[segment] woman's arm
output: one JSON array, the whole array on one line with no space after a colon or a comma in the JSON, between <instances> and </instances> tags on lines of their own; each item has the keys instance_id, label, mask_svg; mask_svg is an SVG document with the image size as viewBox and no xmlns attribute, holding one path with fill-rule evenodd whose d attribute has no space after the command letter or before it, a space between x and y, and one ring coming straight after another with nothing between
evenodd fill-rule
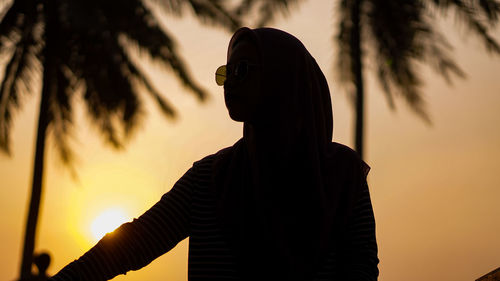
<instances>
[{"instance_id":1,"label":"woman's arm","mask_svg":"<svg viewBox=\"0 0 500 281\"><path fill-rule=\"evenodd\" d=\"M162 196L161 200L137 219L122 225L113 232L106 235L90 250L77 260L69 264L49 280L55 281L84 280L108 280L119 274L124 274L130 270L137 270L147 265L153 260L171 249L179 242L189 236L191 193L195 175L193 167L180 178L169 192Z\"/></svg>"},{"instance_id":2,"label":"woman's arm","mask_svg":"<svg viewBox=\"0 0 500 281\"><path fill-rule=\"evenodd\" d=\"M379 274L378 265L379 261L375 230L375 222L368 186L365 182L355 205L352 218L347 227L346 239L342 246L344 250L342 254L343 264L342 270L346 280L361 281L361 280L372 281L377 280Z\"/></svg>"}]
</instances>

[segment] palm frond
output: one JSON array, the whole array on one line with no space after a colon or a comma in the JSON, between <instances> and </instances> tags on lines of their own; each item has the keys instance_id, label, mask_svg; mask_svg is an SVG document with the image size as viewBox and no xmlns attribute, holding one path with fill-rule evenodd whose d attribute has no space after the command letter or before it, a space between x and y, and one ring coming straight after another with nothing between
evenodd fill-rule
<instances>
[{"instance_id":1,"label":"palm frond","mask_svg":"<svg viewBox=\"0 0 500 281\"><path fill-rule=\"evenodd\" d=\"M6 66L4 77L1 83L0 90L0 98L1 96L0 105L0 147L5 153L10 153L10 137L9 135L11 127L12 117L12 111L19 108L17 92L14 88L15 77L14 75L17 71L24 49L23 47L19 48L16 48L14 54Z\"/></svg>"},{"instance_id":2,"label":"palm frond","mask_svg":"<svg viewBox=\"0 0 500 281\"><path fill-rule=\"evenodd\" d=\"M183 0L150 0L153 4L157 4L158 5L166 12L172 15L178 16L182 16L184 11L184 7L187 1Z\"/></svg>"},{"instance_id":3,"label":"palm frond","mask_svg":"<svg viewBox=\"0 0 500 281\"><path fill-rule=\"evenodd\" d=\"M63 67L58 67L52 81L56 88L49 100L49 115L51 134L54 138L55 146L64 164L70 166L73 161L74 154L68 140L72 135L73 119L72 94L75 90L72 84L72 80L68 71L64 72Z\"/></svg>"},{"instance_id":4,"label":"palm frond","mask_svg":"<svg viewBox=\"0 0 500 281\"><path fill-rule=\"evenodd\" d=\"M422 27L416 40L415 44L416 48L420 50L420 54L415 58L429 65L441 76L449 83L451 83L452 75L454 75L460 78L465 78L466 76L465 72L460 68L451 55L453 49L444 36L438 30L432 29L429 22L426 27Z\"/></svg>"},{"instance_id":5,"label":"palm frond","mask_svg":"<svg viewBox=\"0 0 500 281\"><path fill-rule=\"evenodd\" d=\"M374 56L376 63L378 80L382 87L387 98L388 103L391 109L395 109L394 96L395 92L403 96L408 103L414 108L420 108L417 110L424 119L428 119L422 107L419 103L420 99L420 94L419 87L421 83L417 73L413 70L412 56L417 55L417 51L413 48L413 44L416 32L415 25L419 21L420 11L418 4L413 1L406 1L403 3L398 3L394 1L368 1L366 16L367 21L363 28L370 36L370 43L375 47Z\"/></svg>"},{"instance_id":6,"label":"palm frond","mask_svg":"<svg viewBox=\"0 0 500 281\"><path fill-rule=\"evenodd\" d=\"M165 114L167 118L168 117L175 117L176 113L172 106L156 89L150 82L143 72L138 69L133 63L130 58L123 61L127 66L130 73L134 78L135 81L146 88L147 91L152 97L160 108L161 112Z\"/></svg>"},{"instance_id":7,"label":"palm frond","mask_svg":"<svg viewBox=\"0 0 500 281\"><path fill-rule=\"evenodd\" d=\"M259 14L256 23L257 26L264 26L268 24L274 20L275 16L279 11L285 17L289 15L290 9L297 7L300 2L303 2L303 0L244 0L235 8L235 13L240 16L252 15L255 13Z\"/></svg>"},{"instance_id":8,"label":"palm frond","mask_svg":"<svg viewBox=\"0 0 500 281\"><path fill-rule=\"evenodd\" d=\"M479 0L478 4L480 8L486 16L486 17L491 24L494 25L498 22L499 18L500 10L500 2L493 0Z\"/></svg>"},{"instance_id":9,"label":"palm frond","mask_svg":"<svg viewBox=\"0 0 500 281\"><path fill-rule=\"evenodd\" d=\"M103 5L103 13L107 16L108 20L106 23L113 34L124 35L131 41L136 44L143 50L147 51L153 58L165 63L176 75L184 85L202 100L206 97L207 92L192 79L184 61L181 57L177 49L177 45L170 34L159 26L156 20L149 10L140 1L132 1L128 6L122 5L119 18L113 17L113 13L117 13L115 5ZM133 13L139 13L135 16Z\"/></svg>"},{"instance_id":10,"label":"palm frond","mask_svg":"<svg viewBox=\"0 0 500 281\"><path fill-rule=\"evenodd\" d=\"M241 24L235 15L231 12L225 9L226 4L223 3L228 1L214 0L187 0L190 6L197 18L205 22L219 25L223 27L227 28L232 31L236 30Z\"/></svg>"},{"instance_id":11,"label":"palm frond","mask_svg":"<svg viewBox=\"0 0 500 281\"><path fill-rule=\"evenodd\" d=\"M97 44L93 43L85 44L82 41L80 52L87 54L76 70L80 71L79 76L85 83L86 88L84 98L87 106L88 112L93 121L98 127L108 142L117 148L122 147L125 139L121 134L127 136L136 128L140 120L140 116L142 112L140 100L132 82L132 77L128 68L125 62L126 56L121 48L116 44ZM102 54L113 54L105 56ZM104 42L99 37L100 42Z\"/></svg>"},{"instance_id":12,"label":"palm frond","mask_svg":"<svg viewBox=\"0 0 500 281\"><path fill-rule=\"evenodd\" d=\"M147 4L156 3L170 13L179 15L190 10L201 22L222 26L234 30L240 25L233 11L228 11L226 0L126 0L119 3L99 0L58 1L51 4L54 9L46 7L45 2L40 3L27 0L14 0L10 6L4 9L0 26L0 54L10 55L0 87L0 146L3 151L9 151L9 135L13 112L19 108L20 92L32 92L31 81L44 73L40 66L50 62L50 76L43 81L51 84L49 114L49 129L63 162L69 165L73 156L69 143L73 123L72 110L72 101L78 85L82 85L82 93L89 117L108 143L118 148L123 147L124 143L141 121L144 112L138 86L143 86L167 117L175 117L174 107L155 88L143 71L135 65L129 54L132 45L171 70L182 83L202 101L208 94L192 77L172 35L161 27Z\"/></svg>"},{"instance_id":13,"label":"palm frond","mask_svg":"<svg viewBox=\"0 0 500 281\"><path fill-rule=\"evenodd\" d=\"M34 9L21 9L23 16L15 16L11 9L17 9L19 5L12 5L2 20L9 20L16 19L15 27L9 23L2 21L3 27L0 27L8 37L3 39L11 42L13 52L5 67L4 76L1 82L0 89L0 149L6 153L10 153L10 140L9 133L11 125L13 113L21 108L21 96L32 92L32 83L39 67L39 54L41 47L41 43L37 33L37 26L39 18Z\"/></svg>"},{"instance_id":14,"label":"palm frond","mask_svg":"<svg viewBox=\"0 0 500 281\"><path fill-rule=\"evenodd\" d=\"M159 106L163 113L170 117L175 117L175 112L172 107L151 84L143 72L134 65L127 52L131 44L137 46L140 51L145 51L154 59L171 68L184 84L202 100L207 93L193 81L178 53L175 43L169 34L160 28L156 20L146 6L140 1L125 1L118 6L113 3L91 0L85 2L79 1L78 6L68 3L67 12L67 25L72 28L67 40L72 40L73 50L68 61L68 66L78 81L84 81L85 87L84 97L90 118L96 123L108 143L116 147L122 147L127 137L131 135L140 122L143 111L138 91L138 85L143 85ZM96 20L92 22L83 20L91 14Z\"/></svg>"},{"instance_id":15,"label":"palm frond","mask_svg":"<svg viewBox=\"0 0 500 281\"><path fill-rule=\"evenodd\" d=\"M336 58L337 74L339 83L344 86L348 84L353 83L352 66L351 57L351 44L352 22L347 1L348 0L339 1L337 9L338 21L339 30L335 38L335 40L338 46L338 52Z\"/></svg>"},{"instance_id":16,"label":"palm frond","mask_svg":"<svg viewBox=\"0 0 500 281\"><path fill-rule=\"evenodd\" d=\"M173 15L180 16L184 14L185 9L188 9L192 11L198 20L200 20L204 23L214 24L228 29L232 31L236 29L240 26L240 22L235 14L225 8L227 0L150 0L155 4L164 9L168 13Z\"/></svg>"},{"instance_id":17,"label":"palm frond","mask_svg":"<svg viewBox=\"0 0 500 281\"><path fill-rule=\"evenodd\" d=\"M7 51L6 48L10 43L19 41L19 34L24 16L25 12L24 7L22 6L20 1L14 1L10 6L4 7L4 10L2 12L0 24L0 51L3 53Z\"/></svg>"},{"instance_id":18,"label":"palm frond","mask_svg":"<svg viewBox=\"0 0 500 281\"><path fill-rule=\"evenodd\" d=\"M445 11L452 9L454 10L459 20L458 23L465 23L466 28L478 37L483 43L488 52L500 54L500 44L490 33L492 28L498 23L500 11L500 3L495 0L465 1L461 0L434 0L430 2L435 5L435 8Z\"/></svg>"},{"instance_id":19,"label":"palm frond","mask_svg":"<svg viewBox=\"0 0 500 281\"><path fill-rule=\"evenodd\" d=\"M421 1L407 1L401 2L393 1L371 0L367 10L367 23L364 29L369 31L368 43L375 47L374 58L376 63L378 80L383 89L390 107L395 109L394 94L400 95L409 105L411 109L430 124L430 119L426 111L421 90L422 81L416 69L416 62L420 61L428 63L442 75L447 81L451 81L451 75L464 76L463 72L448 54L451 50L451 46L446 41L431 25L426 17L425 7Z\"/></svg>"}]
</instances>

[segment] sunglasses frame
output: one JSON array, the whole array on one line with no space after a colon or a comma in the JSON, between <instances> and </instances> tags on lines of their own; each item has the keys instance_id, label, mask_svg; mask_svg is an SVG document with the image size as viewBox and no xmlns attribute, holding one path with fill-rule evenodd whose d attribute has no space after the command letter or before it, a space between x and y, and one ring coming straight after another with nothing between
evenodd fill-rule
<instances>
[{"instance_id":1,"label":"sunglasses frame","mask_svg":"<svg viewBox=\"0 0 500 281\"><path fill-rule=\"evenodd\" d=\"M215 75L216 84L220 86L223 86L228 77L227 72L228 67L237 66L241 64L241 63L245 63L247 67L246 73L243 77L239 77L236 81L241 81L245 78L249 71L250 67L260 67L260 65L258 64L249 63L247 60L242 60L235 64L228 64L219 66L216 70ZM238 67L234 68L238 70Z\"/></svg>"}]
</instances>

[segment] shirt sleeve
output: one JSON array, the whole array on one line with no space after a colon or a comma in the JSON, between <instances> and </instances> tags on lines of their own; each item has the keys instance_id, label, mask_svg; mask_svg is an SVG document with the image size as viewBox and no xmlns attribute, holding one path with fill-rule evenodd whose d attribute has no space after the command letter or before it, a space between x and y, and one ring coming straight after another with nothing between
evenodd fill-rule
<instances>
[{"instance_id":1,"label":"shirt sleeve","mask_svg":"<svg viewBox=\"0 0 500 281\"><path fill-rule=\"evenodd\" d=\"M379 274L378 265L379 261L378 256L378 250L375 231L375 221L368 186L365 182L354 207L352 218L347 226L347 232L343 247L344 251L342 255L344 263L342 270L346 280L367 281L373 281L377 280Z\"/></svg>"},{"instance_id":2,"label":"shirt sleeve","mask_svg":"<svg viewBox=\"0 0 500 281\"><path fill-rule=\"evenodd\" d=\"M92 248L80 258L69 264L49 280L53 281L86 280L108 280L120 274L125 274L130 270L137 270L145 266L158 257L171 249L190 234L190 216L192 188L195 176L194 168L191 168L179 179L171 190L162 196L161 200L138 218L122 225L113 232L106 235Z\"/></svg>"}]
</instances>

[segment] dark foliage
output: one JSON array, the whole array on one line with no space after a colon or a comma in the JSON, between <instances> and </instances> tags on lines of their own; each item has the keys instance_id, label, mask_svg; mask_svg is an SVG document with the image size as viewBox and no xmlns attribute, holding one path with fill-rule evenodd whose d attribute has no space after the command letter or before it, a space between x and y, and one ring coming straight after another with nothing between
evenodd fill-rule
<instances>
[{"instance_id":1,"label":"dark foliage","mask_svg":"<svg viewBox=\"0 0 500 281\"><path fill-rule=\"evenodd\" d=\"M45 61L52 61L56 69L44 80L50 83L49 129L64 162L69 164L72 156L68 141L73 123L73 103L76 94L81 93L90 119L102 134L107 142L115 147L121 147L140 122L144 107L138 91L141 86L156 102L163 113L169 117L175 117L175 111L172 105L152 84L144 72L134 63L129 55L130 45L136 46L169 68L187 88L201 100L206 96L205 90L194 81L179 53L174 37L161 27L151 11L151 7L163 7L167 13L179 16L186 11L192 11L195 16L204 22L217 25L232 30L239 26L238 21L222 7L223 1L180 0L148 2L137 0L111 1L89 0L53 0L56 11L49 12L45 1L14 0L11 5L4 8L4 14L0 24L0 53L8 58L3 79L0 86L0 148L7 153L11 150L9 133L12 125L12 114L22 106L22 95L29 95L36 91L33 87L40 78ZM43 49L51 45L50 53ZM48 15L54 15L49 20Z\"/></svg>"}]
</instances>

